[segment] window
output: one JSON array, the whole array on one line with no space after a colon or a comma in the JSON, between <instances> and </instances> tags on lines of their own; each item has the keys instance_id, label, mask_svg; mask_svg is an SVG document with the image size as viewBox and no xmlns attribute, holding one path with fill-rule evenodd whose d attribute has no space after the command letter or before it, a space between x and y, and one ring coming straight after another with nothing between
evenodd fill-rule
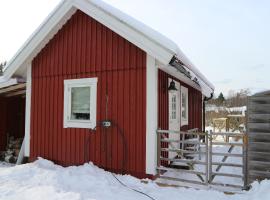
<instances>
[{"instance_id":1,"label":"window","mask_svg":"<svg viewBox=\"0 0 270 200\"><path fill-rule=\"evenodd\" d=\"M181 126L186 125L188 125L188 88L181 86Z\"/></svg>"},{"instance_id":2,"label":"window","mask_svg":"<svg viewBox=\"0 0 270 200\"><path fill-rule=\"evenodd\" d=\"M64 80L64 128L95 128L96 124L96 110L97 82L97 78L85 78L83 79L76 79Z\"/></svg>"},{"instance_id":3,"label":"window","mask_svg":"<svg viewBox=\"0 0 270 200\"><path fill-rule=\"evenodd\" d=\"M174 121L175 120L177 116L177 112L176 114L177 110L176 106L177 108L176 101L176 94L173 94L172 98L171 102L172 100L171 107L171 117Z\"/></svg>"},{"instance_id":4,"label":"window","mask_svg":"<svg viewBox=\"0 0 270 200\"><path fill-rule=\"evenodd\" d=\"M169 114L168 112L169 122L169 129L172 130L179 131L180 129L180 92L180 83L176 81L175 82L175 86L177 90L173 91L168 91L168 108ZM172 80L170 77L168 80L168 84L170 84Z\"/></svg>"}]
</instances>

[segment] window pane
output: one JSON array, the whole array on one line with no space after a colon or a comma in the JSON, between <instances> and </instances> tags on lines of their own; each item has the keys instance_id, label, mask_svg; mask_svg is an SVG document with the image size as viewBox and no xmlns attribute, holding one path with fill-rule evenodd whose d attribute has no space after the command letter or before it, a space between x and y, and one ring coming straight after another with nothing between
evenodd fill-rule
<instances>
[{"instance_id":1,"label":"window pane","mask_svg":"<svg viewBox=\"0 0 270 200\"><path fill-rule=\"evenodd\" d=\"M183 92L182 95L182 118L186 119L187 118L186 105L187 107L186 96Z\"/></svg>"},{"instance_id":2,"label":"window pane","mask_svg":"<svg viewBox=\"0 0 270 200\"><path fill-rule=\"evenodd\" d=\"M176 95L174 95L171 100L172 101L171 104L171 110L172 112L171 117L172 119L176 119Z\"/></svg>"},{"instance_id":3,"label":"window pane","mask_svg":"<svg viewBox=\"0 0 270 200\"><path fill-rule=\"evenodd\" d=\"M90 87L73 87L75 88L71 88L71 119L74 120L90 120Z\"/></svg>"}]
</instances>

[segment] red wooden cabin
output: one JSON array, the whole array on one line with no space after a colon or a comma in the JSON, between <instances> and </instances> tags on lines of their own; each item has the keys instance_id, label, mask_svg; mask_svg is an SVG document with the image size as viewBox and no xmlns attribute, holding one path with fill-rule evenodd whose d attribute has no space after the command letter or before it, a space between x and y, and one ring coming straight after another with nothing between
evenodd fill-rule
<instances>
[{"instance_id":1,"label":"red wooden cabin","mask_svg":"<svg viewBox=\"0 0 270 200\"><path fill-rule=\"evenodd\" d=\"M13 134L20 134L23 126L24 143L22 147L22 153L32 161L39 157L46 158L64 166L79 165L85 162L91 161L98 166L111 171L128 173L138 177L145 177L156 174L156 130L160 128L164 129L183 130L194 128L203 129L203 103L204 97L210 97L214 90L213 86L185 56L174 43L159 33L119 11L104 3L97 0L73 0L63 2L58 6L18 52L8 64L0 81L0 147L4 150L6 143L6 134L16 127L20 127ZM21 124L23 118L18 119L14 116L20 112L24 112L25 118L25 124ZM177 90L170 92L169 86L171 90L174 83ZM25 102L25 110L19 107Z\"/></svg>"}]
</instances>

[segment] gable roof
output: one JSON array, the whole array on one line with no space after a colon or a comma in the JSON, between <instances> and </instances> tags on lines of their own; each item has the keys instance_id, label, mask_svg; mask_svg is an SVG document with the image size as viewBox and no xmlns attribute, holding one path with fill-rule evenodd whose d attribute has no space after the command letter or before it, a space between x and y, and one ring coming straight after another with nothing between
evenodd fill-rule
<instances>
[{"instance_id":1,"label":"gable roof","mask_svg":"<svg viewBox=\"0 0 270 200\"><path fill-rule=\"evenodd\" d=\"M63 0L23 45L7 65L3 77L0 77L0 83L5 81L16 75L20 75L24 73L27 66L29 66L32 60L65 23L75 12L78 9L95 19L148 53L164 65L169 65L172 59L176 58L180 60L184 68L192 72L193 76L197 78L204 94L204 95L209 96L213 92L214 87L207 79L189 60L181 51L177 44L161 34L117 9L99 0Z\"/></svg>"}]
</instances>

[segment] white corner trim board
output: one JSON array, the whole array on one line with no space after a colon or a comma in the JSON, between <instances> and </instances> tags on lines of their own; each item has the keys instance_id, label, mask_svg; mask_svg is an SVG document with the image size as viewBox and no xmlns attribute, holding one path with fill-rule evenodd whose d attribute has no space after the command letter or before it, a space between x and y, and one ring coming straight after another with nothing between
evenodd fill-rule
<instances>
[{"instance_id":1,"label":"white corner trim board","mask_svg":"<svg viewBox=\"0 0 270 200\"><path fill-rule=\"evenodd\" d=\"M158 67L156 66L155 59L147 53L147 57L146 80L147 85L146 88L147 93L146 102L146 174L156 175L154 174L156 174L157 158L156 159L157 151L157 136L156 132L158 127L158 117L157 119L158 113L157 109L158 105Z\"/></svg>"},{"instance_id":2,"label":"white corner trim board","mask_svg":"<svg viewBox=\"0 0 270 200\"><path fill-rule=\"evenodd\" d=\"M24 146L25 144L24 151L24 155L27 157L31 156L30 155L30 134L31 116L31 100L32 82L32 77L31 73L32 69L31 63L27 68L26 93L26 100L25 117L25 131Z\"/></svg>"}]
</instances>

